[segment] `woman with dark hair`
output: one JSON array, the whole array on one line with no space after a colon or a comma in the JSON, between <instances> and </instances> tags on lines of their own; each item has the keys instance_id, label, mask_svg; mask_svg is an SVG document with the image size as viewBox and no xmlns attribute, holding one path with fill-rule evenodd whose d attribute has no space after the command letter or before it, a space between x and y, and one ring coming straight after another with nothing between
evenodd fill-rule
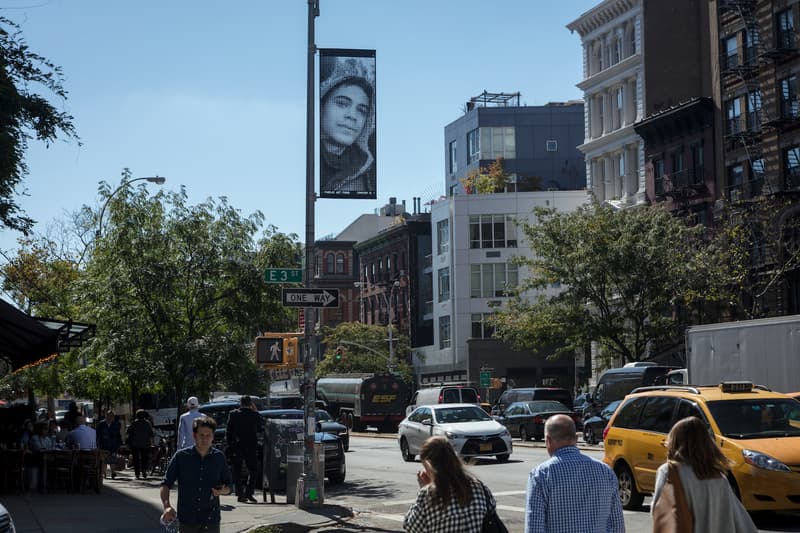
<instances>
[{"instance_id":1,"label":"woman with dark hair","mask_svg":"<svg viewBox=\"0 0 800 533\"><path fill-rule=\"evenodd\" d=\"M127 434L127 443L133 456L134 469L136 478L146 480L149 461L150 450L154 433L153 428L149 420L148 413L142 409L138 409L135 414L135 419L132 424L128 427Z\"/></svg>"},{"instance_id":2,"label":"woman with dark hair","mask_svg":"<svg viewBox=\"0 0 800 533\"><path fill-rule=\"evenodd\" d=\"M757 532L757 530L749 515L734 493L726 476L729 462L712 439L705 423L697 417L688 417L681 420L674 425L667 438L667 462L659 467L650 512L655 508L666 482L670 463L677 464L680 479L693 519L693 533L716 533Z\"/></svg>"},{"instance_id":3,"label":"woman with dark hair","mask_svg":"<svg viewBox=\"0 0 800 533\"><path fill-rule=\"evenodd\" d=\"M404 529L410 533L468 533L481 531L484 518L489 510L495 508L495 501L488 488L480 481L468 472L446 437L436 436L426 440L420 451L420 458L424 469L418 472L417 477L420 488L417 499L408 511L404 520Z\"/></svg>"},{"instance_id":4,"label":"woman with dark hair","mask_svg":"<svg viewBox=\"0 0 800 533\"><path fill-rule=\"evenodd\" d=\"M374 155L375 112L374 91L375 80L374 59L366 58L321 56L320 119L321 151L320 167L321 193L325 195L362 196L374 196L376 191L376 175Z\"/></svg>"}]
</instances>

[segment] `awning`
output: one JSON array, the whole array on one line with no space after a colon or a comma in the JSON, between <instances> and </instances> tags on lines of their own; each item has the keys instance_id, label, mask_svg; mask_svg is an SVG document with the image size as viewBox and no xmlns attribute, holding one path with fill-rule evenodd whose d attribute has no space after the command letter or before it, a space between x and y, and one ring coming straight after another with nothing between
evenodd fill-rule
<instances>
[{"instance_id":1,"label":"awning","mask_svg":"<svg viewBox=\"0 0 800 533\"><path fill-rule=\"evenodd\" d=\"M0 377L27 366L32 366L56 357L60 353L65 353L94 336L95 332L94 325L44 318L36 318L26 314L0 298Z\"/></svg>"}]
</instances>

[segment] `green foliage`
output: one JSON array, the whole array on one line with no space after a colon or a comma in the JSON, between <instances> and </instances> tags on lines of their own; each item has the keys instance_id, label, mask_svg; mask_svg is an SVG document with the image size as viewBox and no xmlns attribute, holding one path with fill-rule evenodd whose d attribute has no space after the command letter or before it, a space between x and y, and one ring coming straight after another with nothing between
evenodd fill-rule
<instances>
[{"instance_id":1,"label":"green foliage","mask_svg":"<svg viewBox=\"0 0 800 533\"><path fill-rule=\"evenodd\" d=\"M467 194L489 194L503 191L508 180L508 176L503 169L503 158L499 157L487 167L482 167L477 171L473 170L468 172L467 177L460 180Z\"/></svg>"},{"instance_id":2,"label":"green foliage","mask_svg":"<svg viewBox=\"0 0 800 533\"><path fill-rule=\"evenodd\" d=\"M40 94L34 92L34 88L40 87L52 93L61 100L66 100L67 93L63 86L61 69L43 57L30 51L16 24L5 17L0 17L0 86L0 225L29 235L34 221L23 213L16 202L17 190L28 171L24 156L29 140L35 138L48 144L58 138L59 132L68 139L78 139L72 123L73 117L67 113L59 111Z\"/></svg>"},{"instance_id":3,"label":"green foliage","mask_svg":"<svg viewBox=\"0 0 800 533\"><path fill-rule=\"evenodd\" d=\"M668 347L680 343L688 315L674 313L676 308L691 308L705 302L730 301L730 274L725 247L716 242L704 243L702 226L690 227L660 207L640 207L617 211L607 206L591 204L571 213L560 213L546 209L535 209L536 223L520 224L532 249L531 257L517 259L518 264L527 267L529 275L514 292L504 308L493 319L498 336L520 350L556 346L556 355L574 354L585 349L591 341L599 341L605 355L625 362L641 360L647 356L650 349ZM551 298L545 298L539 291L558 282L563 290Z\"/></svg>"},{"instance_id":4,"label":"green foliage","mask_svg":"<svg viewBox=\"0 0 800 533\"><path fill-rule=\"evenodd\" d=\"M325 328L322 337L322 343L325 347L324 358L316 367L316 377L323 377L330 374L349 373L386 373L389 359L388 332L385 326L368 325L355 322L345 322L333 328ZM405 381L411 384L413 371L407 360L410 352L408 338L404 336L397 336L397 332L393 329L393 336L395 347L394 361L397 366L395 373ZM342 357L338 360L335 355L338 347L342 347Z\"/></svg>"}]
</instances>

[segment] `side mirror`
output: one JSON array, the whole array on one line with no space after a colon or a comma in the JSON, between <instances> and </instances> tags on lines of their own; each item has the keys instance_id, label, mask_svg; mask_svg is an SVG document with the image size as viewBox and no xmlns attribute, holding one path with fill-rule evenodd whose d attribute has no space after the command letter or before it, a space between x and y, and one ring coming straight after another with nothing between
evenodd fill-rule
<instances>
[{"instance_id":1,"label":"side mirror","mask_svg":"<svg viewBox=\"0 0 800 533\"><path fill-rule=\"evenodd\" d=\"M432 426L433 424L431 419L426 419L422 421L422 424L428 426Z\"/></svg>"}]
</instances>

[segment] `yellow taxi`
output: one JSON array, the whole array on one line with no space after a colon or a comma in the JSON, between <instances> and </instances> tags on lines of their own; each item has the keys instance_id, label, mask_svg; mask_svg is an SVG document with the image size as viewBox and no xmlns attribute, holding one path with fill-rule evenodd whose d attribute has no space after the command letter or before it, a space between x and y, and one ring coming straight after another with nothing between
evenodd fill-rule
<instances>
[{"instance_id":1,"label":"yellow taxi","mask_svg":"<svg viewBox=\"0 0 800 533\"><path fill-rule=\"evenodd\" d=\"M605 446L604 460L617 474L623 507L630 509L640 508L644 497L654 490L656 471L666 460L665 439L675 422L689 416L696 416L705 421L723 453L730 461L729 482L748 511L777 510L800 510L800 403L787 396L747 382L724 382L717 386L658 386L638 388L628 395L610 420L604 432Z\"/></svg>"}]
</instances>

